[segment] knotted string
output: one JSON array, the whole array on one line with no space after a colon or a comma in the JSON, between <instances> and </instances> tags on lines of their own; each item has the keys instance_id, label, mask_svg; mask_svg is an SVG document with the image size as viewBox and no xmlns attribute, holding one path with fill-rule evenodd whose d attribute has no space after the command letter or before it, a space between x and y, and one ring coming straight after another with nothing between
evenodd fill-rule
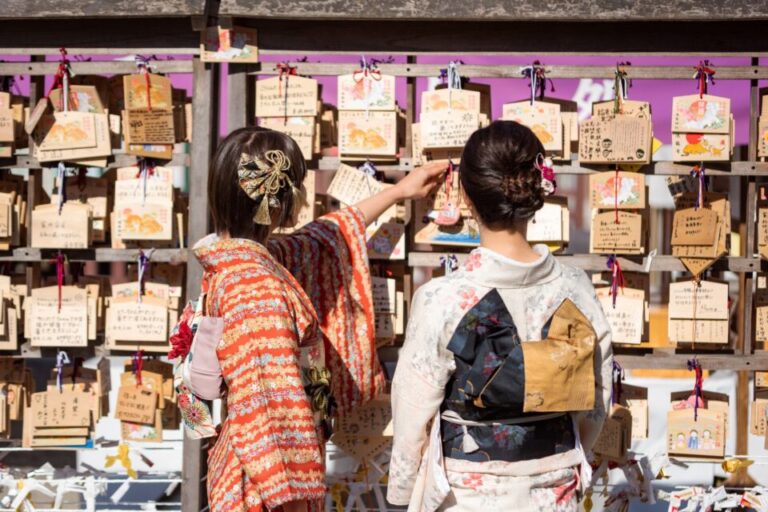
<instances>
[{"instance_id":1,"label":"knotted string","mask_svg":"<svg viewBox=\"0 0 768 512\"><path fill-rule=\"evenodd\" d=\"M59 351L57 355L56 363L57 375L57 388L60 393L63 391L63 368L65 364L70 364L70 359L65 351Z\"/></svg>"},{"instance_id":2,"label":"knotted string","mask_svg":"<svg viewBox=\"0 0 768 512\"><path fill-rule=\"evenodd\" d=\"M608 257L607 262L607 267L612 273L610 288L610 293L612 300L612 305L615 310L619 287L623 293L625 283L620 263L616 255L615 254Z\"/></svg>"},{"instance_id":3,"label":"knotted string","mask_svg":"<svg viewBox=\"0 0 768 512\"><path fill-rule=\"evenodd\" d=\"M709 66L713 65L707 60L703 60L694 68L695 72L693 77L698 83L699 95L701 99L708 91L708 84L715 84L713 77L716 71Z\"/></svg>"},{"instance_id":4,"label":"knotted string","mask_svg":"<svg viewBox=\"0 0 768 512\"><path fill-rule=\"evenodd\" d=\"M547 82L549 82L551 87L551 92L555 92L554 84L552 80L546 78L546 68L537 60L531 65L520 68L521 75L529 80L529 86L531 94L530 100L530 104L533 105L537 96L540 101L544 99L545 95Z\"/></svg>"},{"instance_id":5,"label":"knotted string","mask_svg":"<svg viewBox=\"0 0 768 512\"><path fill-rule=\"evenodd\" d=\"M135 55L135 60L138 72L144 75L145 79L147 102L147 107L148 111L152 111L151 96L150 66L150 57L143 57L139 55Z\"/></svg>"},{"instance_id":6,"label":"knotted string","mask_svg":"<svg viewBox=\"0 0 768 512\"><path fill-rule=\"evenodd\" d=\"M698 305L698 292L701 285L701 274L693 275L693 295L692 299L693 307L692 332L692 347L695 351L695 345L697 334L697 324L696 324Z\"/></svg>"},{"instance_id":7,"label":"knotted string","mask_svg":"<svg viewBox=\"0 0 768 512\"><path fill-rule=\"evenodd\" d=\"M156 172L155 167L154 161L145 158L141 158L139 162L139 168L137 172L136 178L141 178L142 198L142 205L145 204L147 192L147 183L148 177L154 176Z\"/></svg>"},{"instance_id":8,"label":"knotted string","mask_svg":"<svg viewBox=\"0 0 768 512\"><path fill-rule=\"evenodd\" d=\"M360 69L353 73L353 79L357 84L362 82L364 90L366 119L369 115L370 97L370 93L373 80L380 81L381 79L381 73L377 68L375 61L367 61L364 55L361 55Z\"/></svg>"},{"instance_id":9,"label":"knotted string","mask_svg":"<svg viewBox=\"0 0 768 512\"><path fill-rule=\"evenodd\" d=\"M461 89L462 87L461 77L458 71L458 68L462 61L450 61L447 68L441 69L440 76L447 84L448 92L448 111L452 111L452 93L453 89Z\"/></svg>"},{"instance_id":10,"label":"knotted string","mask_svg":"<svg viewBox=\"0 0 768 512\"><path fill-rule=\"evenodd\" d=\"M59 249L55 260L56 264L57 284L57 312L60 313L62 306L62 290L64 282L64 267L65 257Z\"/></svg>"},{"instance_id":11,"label":"knotted string","mask_svg":"<svg viewBox=\"0 0 768 512\"><path fill-rule=\"evenodd\" d=\"M619 167L618 164L615 168L614 183L614 204L615 220L615 224L620 224L619 216L618 201L619 191L620 187L619 185L621 178L619 172Z\"/></svg>"},{"instance_id":12,"label":"knotted string","mask_svg":"<svg viewBox=\"0 0 768 512\"><path fill-rule=\"evenodd\" d=\"M697 421L699 404L702 399L703 389L702 390L703 382L703 374L701 366L697 358L695 357L687 361L687 366L689 371L694 371L695 375L694 394L695 398L694 409L694 421Z\"/></svg>"},{"instance_id":13,"label":"knotted string","mask_svg":"<svg viewBox=\"0 0 768 512\"><path fill-rule=\"evenodd\" d=\"M611 404L616 404L621 402L623 391L623 381L625 376L624 371L620 364L614 358L612 365L612 377L611 400Z\"/></svg>"},{"instance_id":14,"label":"knotted string","mask_svg":"<svg viewBox=\"0 0 768 512\"><path fill-rule=\"evenodd\" d=\"M70 62L68 58L66 49L62 47L59 50L61 54L58 67L51 86L45 98L49 97L53 90L62 88L62 93L59 108L65 111L69 110L69 79L74 76L71 70Z\"/></svg>"},{"instance_id":15,"label":"knotted string","mask_svg":"<svg viewBox=\"0 0 768 512\"><path fill-rule=\"evenodd\" d=\"M370 160L367 160L357 169L367 176L372 178L377 179L378 173L379 172L375 166ZM371 187L371 181L367 179L365 180L368 190L370 196L374 195L374 192ZM378 223L378 219L374 223Z\"/></svg>"},{"instance_id":16,"label":"knotted string","mask_svg":"<svg viewBox=\"0 0 768 512\"><path fill-rule=\"evenodd\" d=\"M142 384L143 355L143 349L140 349L132 355L133 368L133 372L136 380L137 386L141 386Z\"/></svg>"},{"instance_id":17,"label":"knotted string","mask_svg":"<svg viewBox=\"0 0 768 512\"><path fill-rule=\"evenodd\" d=\"M66 167L64 163L60 161L57 168L58 194L57 205L58 203L58 215L60 216L62 213L63 207L66 201Z\"/></svg>"},{"instance_id":18,"label":"knotted string","mask_svg":"<svg viewBox=\"0 0 768 512\"><path fill-rule=\"evenodd\" d=\"M139 295L135 302L141 303L141 298L144 293L144 281L149 263L149 259L152 254L145 254L143 250L139 248L139 254L137 262L139 267L137 273L138 271L139 283Z\"/></svg>"},{"instance_id":19,"label":"knotted string","mask_svg":"<svg viewBox=\"0 0 768 512\"><path fill-rule=\"evenodd\" d=\"M278 95L283 96L284 102L284 123L287 124L288 112L288 97L289 77L297 75L297 70L296 66L291 66L287 63L282 62L277 64L275 68L279 73L278 78L279 78L278 85ZM284 93L282 87L283 77L285 78L285 86Z\"/></svg>"},{"instance_id":20,"label":"knotted string","mask_svg":"<svg viewBox=\"0 0 768 512\"><path fill-rule=\"evenodd\" d=\"M0 87L3 91L11 93L19 96L23 95L19 86L18 80L23 80L23 77L16 77L9 75L0 77ZM0 62L7 62L4 60L0 60Z\"/></svg>"},{"instance_id":21,"label":"knotted string","mask_svg":"<svg viewBox=\"0 0 768 512\"><path fill-rule=\"evenodd\" d=\"M441 255L439 259L440 265L444 268L446 276L451 274L451 273L459 268L458 260L455 254L449 254L447 255Z\"/></svg>"},{"instance_id":22,"label":"knotted string","mask_svg":"<svg viewBox=\"0 0 768 512\"><path fill-rule=\"evenodd\" d=\"M614 90L615 94L614 103L614 113L623 113L623 101L628 98L628 88L631 87L631 82L626 71L623 66L627 66L632 65L628 62L621 62L616 65L614 84Z\"/></svg>"},{"instance_id":23,"label":"knotted string","mask_svg":"<svg viewBox=\"0 0 768 512\"><path fill-rule=\"evenodd\" d=\"M704 194L706 190L705 173L704 163L702 161L700 164L693 167L690 174L693 178L698 178L698 190L697 197L695 205L695 209L703 207L704 203Z\"/></svg>"}]
</instances>

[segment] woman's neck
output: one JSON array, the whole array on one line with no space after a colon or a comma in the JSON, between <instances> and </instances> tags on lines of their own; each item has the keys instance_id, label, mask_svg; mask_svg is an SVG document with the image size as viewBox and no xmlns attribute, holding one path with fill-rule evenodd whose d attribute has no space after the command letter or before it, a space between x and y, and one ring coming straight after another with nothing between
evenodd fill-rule
<instances>
[{"instance_id":1,"label":"woman's neck","mask_svg":"<svg viewBox=\"0 0 768 512\"><path fill-rule=\"evenodd\" d=\"M531 247L526 238L526 231L527 225L520 226L516 228L508 229L492 229L486 226L480 225L480 244L481 246L508 258L523 263L530 263L539 259L541 255Z\"/></svg>"}]
</instances>

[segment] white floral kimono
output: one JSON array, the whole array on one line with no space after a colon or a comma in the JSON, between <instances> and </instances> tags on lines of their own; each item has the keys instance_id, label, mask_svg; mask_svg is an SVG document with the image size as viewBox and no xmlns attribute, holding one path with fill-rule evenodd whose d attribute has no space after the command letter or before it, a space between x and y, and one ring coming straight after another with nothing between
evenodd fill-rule
<instances>
[{"instance_id":1,"label":"white floral kimono","mask_svg":"<svg viewBox=\"0 0 768 512\"><path fill-rule=\"evenodd\" d=\"M559 263L542 244L533 248L542 256L533 263L520 263L484 248L474 249L463 267L448 276L434 279L419 288L414 296L405 344L400 354L392 388L394 424L394 442L387 498L393 505L409 505L408 510L416 512L449 511L576 511L577 491L589 470L583 454L590 451L601 428L609 404L612 358L610 329L591 282L585 272ZM569 298L590 321L597 337L596 345L595 408L591 411L570 414L575 428L576 448L537 459L514 462L473 462L443 457L440 436L440 408L445 396L446 386L455 369L454 355L447 346L457 326L467 312L494 288L498 291L523 341L541 340L542 329L564 299Z\"/></svg>"}]
</instances>

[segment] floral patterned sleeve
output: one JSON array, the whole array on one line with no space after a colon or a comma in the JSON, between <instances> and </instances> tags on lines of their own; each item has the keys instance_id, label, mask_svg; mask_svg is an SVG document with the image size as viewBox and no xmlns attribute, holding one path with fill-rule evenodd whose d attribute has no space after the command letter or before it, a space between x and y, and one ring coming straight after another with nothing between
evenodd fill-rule
<instances>
[{"instance_id":1,"label":"floral patterned sleeve","mask_svg":"<svg viewBox=\"0 0 768 512\"><path fill-rule=\"evenodd\" d=\"M340 415L374 398L383 391L385 380L376 351L370 274L367 255L364 217L357 208L351 207L321 217L288 236L271 240L268 247L271 253L296 279L308 295L317 313L320 326L332 346L326 350L326 364L333 376L332 389Z\"/></svg>"},{"instance_id":2,"label":"floral patterned sleeve","mask_svg":"<svg viewBox=\"0 0 768 512\"><path fill-rule=\"evenodd\" d=\"M392 404L394 428L394 444L390 463L387 499L391 504L403 506L408 505L414 490L414 486L424 452L428 444L428 434L431 421L437 413L444 398L444 388L453 371L452 358L447 356L448 352L440 347L441 322L435 318L437 310L428 311L424 286L414 294L408 325L404 346L399 355L398 364L392 384Z\"/></svg>"}]
</instances>

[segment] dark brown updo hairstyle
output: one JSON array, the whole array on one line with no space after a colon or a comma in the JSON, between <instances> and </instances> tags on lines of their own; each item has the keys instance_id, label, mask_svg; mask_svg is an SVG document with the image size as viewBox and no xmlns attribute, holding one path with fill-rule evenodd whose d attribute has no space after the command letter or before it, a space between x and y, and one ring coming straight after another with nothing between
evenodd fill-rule
<instances>
[{"instance_id":1,"label":"dark brown updo hairstyle","mask_svg":"<svg viewBox=\"0 0 768 512\"><path fill-rule=\"evenodd\" d=\"M271 232L271 226L256 224L253 220L260 202L249 197L239 184L238 171L241 154L246 152L249 156L262 158L268 150L281 150L290 161L290 166L285 172L294 187L300 188L306 175L306 164L297 143L291 138L283 133L259 127L245 127L233 131L219 145L209 168L208 187L208 204L216 233L228 233L231 238L245 238L264 243ZM272 220L277 220L279 226L286 226L293 218L294 209L300 206L295 204L296 200L291 185L287 184L274 196L281 206L269 209Z\"/></svg>"},{"instance_id":2,"label":"dark brown updo hairstyle","mask_svg":"<svg viewBox=\"0 0 768 512\"><path fill-rule=\"evenodd\" d=\"M545 194L542 185L542 175L535 165L538 155L544 155L544 148L534 133L527 127L513 121L494 121L487 127L477 130L470 137L461 155L460 174L461 184L475 211L484 225L495 228L510 228L521 221L527 221L543 206Z\"/></svg>"}]
</instances>

